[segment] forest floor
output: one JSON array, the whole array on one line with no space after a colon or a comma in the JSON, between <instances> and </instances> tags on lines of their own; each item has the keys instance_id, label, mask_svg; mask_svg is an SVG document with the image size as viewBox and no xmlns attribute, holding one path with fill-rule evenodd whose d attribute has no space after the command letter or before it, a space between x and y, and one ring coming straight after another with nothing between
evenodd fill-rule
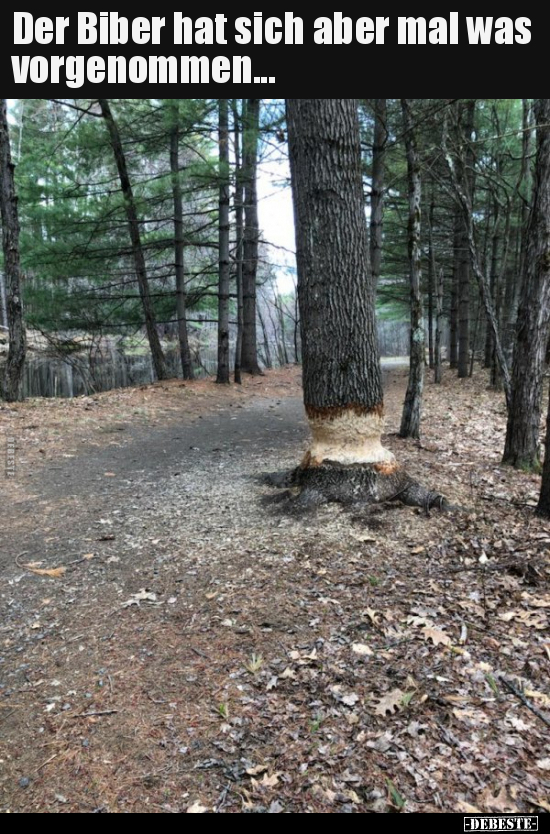
<instances>
[{"instance_id":1,"label":"forest floor","mask_svg":"<svg viewBox=\"0 0 550 834\"><path fill-rule=\"evenodd\" d=\"M423 441L406 443L396 436L407 377L402 369L387 373L388 446L418 479L464 509L430 516L395 504L354 512L332 505L304 517L289 516L262 500L271 493L257 474L295 466L307 442L297 368L246 381L243 389L220 389L210 382L165 384L68 401L36 401L0 410L0 449L9 451L10 479L3 463L0 478L0 813L470 812L530 813L550 811L550 558L550 525L533 516L540 478L500 467L505 421L503 396L487 390L483 373L460 384L449 372L442 386L427 385Z\"/></svg>"}]
</instances>

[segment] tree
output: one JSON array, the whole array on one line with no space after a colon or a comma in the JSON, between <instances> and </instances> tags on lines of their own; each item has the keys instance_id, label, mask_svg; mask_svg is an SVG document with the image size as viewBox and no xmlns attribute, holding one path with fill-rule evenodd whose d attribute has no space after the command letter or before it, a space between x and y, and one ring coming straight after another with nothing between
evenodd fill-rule
<instances>
[{"instance_id":1,"label":"tree","mask_svg":"<svg viewBox=\"0 0 550 834\"><path fill-rule=\"evenodd\" d=\"M244 210L245 217L244 238L243 289L243 333L241 363L241 370L252 375L262 375L258 361L257 340L257 290L256 286L259 244L259 232L257 180L260 116L260 100L251 99L246 101L246 108L243 118L244 123L243 154Z\"/></svg>"},{"instance_id":2,"label":"tree","mask_svg":"<svg viewBox=\"0 0 550 834\"><path fill-rule=\"evenodd\" d=\"M142 245L139 220L133 190L128 172L128 168L119 130L108 100L98 99L102 115L106 123L115 160L117 166L121 188L124 197L126 214L129 228L136 275L145 318L146 328L157 380L164 380L168 378L168 373L165 359L157 330L155 313L150 291L145 258Z\"/></svg>"},{"instance_id":3,"label":"tree","mask_svg":"<svg viewBox=\"0 0 550 834\"><path fill-rule=\"evenodd\" d=\"M409 209L409 256L410 278L411 320L410 351L410 373L400 432L401 437L418 439L420 435L421 414L424 384L425 348L425 334L421 285L422 276L421 261L422 186L419 157L414 123L410 100L403 99L402 103L408 171Z\"/></svg>"},{"instance_id":4,"label":"tree","mask_svg":"<svg viewBox=\"0 0 550 834\"><path fill-rule=\"evenodd\" d=\"M194 378L188 334L187 319L187 308L185 278L185 252L182 186L181 188L179 155L180 147L180 125L179 102L174 99L169 102L171 124L170 133L170 163L174 212L174 241L176 292L176 306L183 379L190 380Z\"/></svg>"},{"instance_id":5,"label":"tree","mask_svg":"<svg viewBox=\"0 0 550 834\"><path fill-rule=\"evenodd\" d=\"M542 403L544 362L547 349L550 324L550 99L535 100L535 115L537 127L537 149L533 206L528 226L524 269L517 325L512 384L512 399L509 411L504 462L518 468L535 469L540 465L540 428Z\"/></svg>"},{"instance_id":6,"label":"tree","mask_svg":"<svg viewBox=\"0 0 550 834\"><path fill-rule=\"evenodd\" d=\"M381 273L383 249L384 197L385 183L385 164L386 150L389 136L388 123L387 99L376 99L374 103L374 114L375 118L373 148L371 199L370 242L370 257L373 287L376 292Z\"/></svg>"},{"instance_id":7,"label":"tree","mask_svg":"<svg viewBox=\"0 0 550 834\"><path fill-rule=\"evenodd\" d=\"M345 502L386 500L397 497L408 503L428 506L444 499L428 492L410 479L396 463L393 454L383 447L381 440L384 410L382 379L378 350L374 304L368 277L368 235L364 208L359 125L356 99L289 99L287 105L292 182L296 224L298 272L304 368L304 400L312 437L309 449L301 466L292 474L292 482L302 487L300 500L305 504L336 500Z\"/></svg>"},{"instance_id":8,"label":"tree","mask_svg":"<svg viewBox=\"0 0 550 834\"><path fill-rule=\"evenodd\" d=\"M229 313L230 291L230 166L229 143L229 100L219 100L219 251L219 295L218 318L218 365L217 384L230 384L229 343Z\"/></svg>"},{"instance_id":9,"label":"tree","mask_svg":"<svg viewBox=\"0 0 550 834\"><path fill-rule=\"evenodd\" d=\"M17 199L14 178L14 166L12 162L7 107L7 100L0 100L0 206L1 212L5 278L7 290L7 312L9 332L9 349L3 389L5 399L9 402L19 401L22 397L22 382L26 353L26 335L23 317L23 309L19 241L20 231Z\"/></svg>"}]
</instances>

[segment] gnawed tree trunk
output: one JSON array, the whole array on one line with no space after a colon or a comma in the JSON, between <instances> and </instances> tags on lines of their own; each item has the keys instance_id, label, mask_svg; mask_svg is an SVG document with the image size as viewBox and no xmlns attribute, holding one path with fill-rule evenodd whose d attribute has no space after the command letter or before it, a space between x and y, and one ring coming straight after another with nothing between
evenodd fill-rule
<instances>
[{"instance_id":1,"label":"gnawed tree trunk","mask_svg":"<svg viewBox=\"0 0 550 834\"><path fill-rule=\"evenodd\" d=\"M3 388L4 399L9 402L16 402L22 399L22 386L26 352L26 335L23 317L22 289L19 242L20 228L14 178L14 167L11 155L7 109L7 100L1 99L0 104L0 199L6 292L7 300L6 304L9 333L9 348Z\"/></svg>"},{"instance_id":2,"label":"gnawed tree trunk","mask_svg":"<svg viewBox=\"0 0 550 834\"><path fill-rule=\"evenodd\" d=\"M230 384L229 344L229 324L230 278L231 267L230 260L230 166L229 143L229 100L219 100L219 178L220 182L219 191L219 293L218 316L218 361L217 384Z\"/></svg>"},{"instance_id":3,"label":"gnawed tree trunk","mask_svg":"<svg viewBox=\"0 0 550 834\"><path fill-rule=\"evenodd\" d=\"M385 170L386 151L388 139L387 116L387 99L376 99L374 103L374 115L375 119L373 149L370 235L370 259L373 289L376 294L381 273L383 244Z\"/></svg>"},{"instance_id":4,"label":"gnawed tree trunk","mask_svg":"<svg viewBox=\"0 0 550 834\"><path fill-rule=\"evenodd\" d=\"M550 323L550 99L540 99L535 101L535 113L537 128L537 153L535 174L534 199L527 235L527 247L518 316L516 342L513 368L512 399L508 417L506 444L503 462L518 468L535 469L540 465L540 428L543 390L543 375Z\"/></svg>"},{"instance_id":5,"label":"gnawed tree trunk","mask_svg":"<svg viewBox=\"0 0 550 834\"><path fill-rule=\"evenodd\" d=\"M173 100L171 107L170 158L174 212L174 240L176 291L176 304L178 323L178 331L183 378L185 381L194 379L192 360L188 336L186 291L185 282L185 247L183 213L183 200L180 176L179 154L180 142L179 108L177 100Z\"/></svg>"},{"instance_id":6,"label":"gnawed tree trunk","mask_svg":"<svg viewBox=\"0 0 550 834\"><path fill-rule=\"evenodd\" d=\"M119 177L129 229L135 271L145 320L146 330L151 351L154 369L158 380L164 380L168 378L167 368L158 333L147 273L145 258L142 245L137 209L119 129L110 107L108 100L98 99L98 103L107 127Z\"/></svg>"},{"instance_id":7,"label":"gnawed tree trunk","mask_svg":"<svg viewBox=\"0 0 550 834\"><path fill-rule=\"evenodd\" d=\"M292 99L287 101L291 168L296 224L298 272L304 372L304 401L311 432L310 447L301 465L286 482L301 489L300 503L305 505L336 501L350 503L382 501L398 498L406 502L427 507L443 500L413 482L397 464L392 453L382 446L384 405L373 296L368 280L368 236L364 208L359 127L356 99Z\"/></svg>"},{"instance_id":8,"label":"gnawed tree trunk","mask_svg":"<svg viewBox=\"0 0 550 834\"><path fill-rule=\"evenodd\" d=\"M410 275L411 330L410 341L410 369L408 386L403 413L400 432L401 437L418 439L420 435L421 416L424 384L425 350L425 332L421 283L422 275L421 260L422 185L414 122L410 100L402 100L408 172L409 204L409 253Z\"/></svg>"},{"instance_id":9,"label":"gnawed tree trunk","mask_svg":"<svg viewBox=\"0 0 550 834\"><path fill-rule=\"evenodd\" d=\"M259 230L257 184L260 113L260 99L247 100L246 111L243 117L244 125L243 148L243 168L245 216L244 242L243 287L243 338L241 364L242 371L254 375L262 375L258 360L257 341L257 289L256 285L259 247Z\"/></svg>"}]
</instances>

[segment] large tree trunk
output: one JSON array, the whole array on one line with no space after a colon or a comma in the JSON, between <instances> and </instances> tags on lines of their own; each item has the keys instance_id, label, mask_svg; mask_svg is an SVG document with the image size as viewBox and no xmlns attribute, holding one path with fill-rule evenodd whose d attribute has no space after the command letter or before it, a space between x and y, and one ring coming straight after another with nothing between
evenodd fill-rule
<instances>
[{"instance_id":1,"label":"large tree trunk","mask_svg":"<svg viewBox=\"0 0 550 834\"><path fill-rule=\"evenodd\" d=\"M256 287L259 247L259 230L257 184L257 175L260 119L260 99L247 100L246 111L244 119L243 173L245 200L244 261L243 270L243 337L241 367L243 372L260 376L262 372L258 362L257 339L257 287Z\"/></svg>"},{"instance_id":2,"label":"large tree trunk","mask_svg":"<svg viewBox=\"0 0 550 834\"><path fill-rule=\"evenodd\" d=\"M229 339L229 323L230 277L231 268L230 259L230 166L229 143L229 105L228 100L219 100L219 178L220 182L219 193L219 295L218 318L218 363L217 384L230 384Z\"/></svg>"},{"instance_id":3,"label":"large tree trunk","mask_svg":"<svg viewBox=\"0 0 550 834\"><path fill-rule=\"evenodd\" d=\"M243 186L241 140L242 118L239 114L238 100L234 98L232 105L234 128L234 147L236 174L235 191L235 218L236 238L235 261L237 305L237 335L235 355L235 384L242 384L242 354L244 319L243 281L244 213L244 190Z\"/></svg>"},{"instance_id":4,"label":"large tree trunk","mask_svg":"<svg viewBox=\"0 0 550 834\"><path fill-rule=\"evenodd\" d=\"M185 248L183 214L183 198L180 177L179 154L180 137L179 114L178 100L173 100L171 116L172 124L170 134L170 157L174 213L174 239L176 290L176 304L178 323L178 330L183 377L186 381L194 379L191 354L188 337L186 292L185 281Z\"/></svg>"},{"instance_id":5,"label":"large tree trunk","mask_svg":"<svg viewBox=\"0 0 550 834\"><path fill-rule=\"evenodd\" d=\"M332 500L348 502L389 500L398 496L403 500L428 506L437 499L412 481L397 465L393 454L383 447L381 440L384 413L382 379L378 349L373 293L368 281L368 236L364 207L359 126L356 99L289 99L287 103L290 154L296 225L298 273L304 372L304 400L312 436L310 446L302 465L292 474L291 483L302 488L301 501L307 505Z\"/></svg>"},{"instance_id":6,"label":"large tree trunk","mask_svg":"<svg viewBox=\"0 0 550 834\"><path fill-rule=\"evenodd\" d=\"M112 113L108 100L98 98L98 103L106 123L115 160L117 166L129 229L135 270L143 309L147 334L152 356L154 369L158 380L164 380L168 378L166 364L157 329L155 314L150 292L145 259L141 239L140 227L134 195L130 179L125 155L117 123Z\"/></svg>"},{"instance_id":7,"label":"large tree trunk","mask_svg":"<svg viewBox=\"0 0 550 834\"><path fill-rule=\"evenodd\" d=\"M537 151L533 207L528 227L526 255L518 316L516 343L513 368L512 400L508 421L504 462L518 468L536 469L540 462L540 431L543 385L544 362L547 349L550 321L550 99L540 99L535 101L535 113L537 128Z\"/></svg>"},{"instance_id":8,"label":"large tree trunk","mask_svg":"<svg viewBox=\"0 0 550 834\"><path fill-rule=\"evenodd\" d=\"M421 283L422 277L421 260L422 185L415 129L410 100L402 100L408 171L409 205L409 253L410 275L411 330L410 341L410 368L409 381L401 424L400 437L419 439L424 385L425 351L425 332Z\"/></svg>"},{"instance_id":9,"label":"large tree trunk","mask_svg":"<svg viewBox=\"0 0 550 834\"><path fill-rule=\"evenodd\" d=\"M7 314L9 333L9 348L3 388L4 397L9 402L15 402L22 399L22 384L26 353L26 337L23 314L19 240L20 230L14 178L14 167L12 163L7 112L7 99L0 101L0 207L1 211L5 280L7 288Z\"/></svg>"},{"instance_id":10,"label":"large tree trunk","mask_svg":"<svg viewBox=\"0 0 550 834\"><path fill-rule=\"evenodd\" d=\"M387 99L376 99L374 103L374 113L375 117L373 151L371 201L370 240L370 257L372 281L374 292L376 292L381 274L383 242L384 200L385 178L385 161L388 138L387 117Z\"/></svg>"}]
</instances>

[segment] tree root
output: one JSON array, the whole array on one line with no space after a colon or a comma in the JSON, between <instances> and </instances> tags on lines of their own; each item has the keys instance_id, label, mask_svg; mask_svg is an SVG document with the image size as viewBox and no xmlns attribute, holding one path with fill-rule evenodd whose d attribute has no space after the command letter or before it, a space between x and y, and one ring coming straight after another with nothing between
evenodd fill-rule
<instances>
[{"instance_id":1,"label":"tree root","mask_svg":"<svg viewBox=\"0 0 550 834\"><path fill-rule=\"evenodd\" d=\"M317 467L300 467L290 472L266 475L265 482L274 487L288 490L274 499L278 503L288 500L298 509L311 509L329 503L337 503L349 506L380 504L388 502L399 502L411 507L422 508L428 516L433 508L443 511L454 509L442 494L427 489L407 474L405 470L394 465L344 465L328 461Z\"/></svg>"}]
</instances>

